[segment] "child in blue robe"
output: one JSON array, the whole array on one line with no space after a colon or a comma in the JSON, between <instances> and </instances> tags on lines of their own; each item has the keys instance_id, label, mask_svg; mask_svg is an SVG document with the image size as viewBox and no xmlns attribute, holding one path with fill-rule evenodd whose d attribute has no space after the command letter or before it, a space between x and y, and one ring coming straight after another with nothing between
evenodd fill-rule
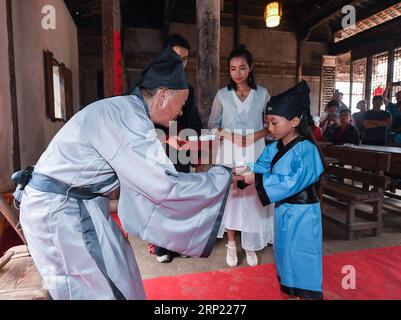
<instances>
[{"instance_id":1,"label":"child in blue robe","mask_svg":"<svg viewBox=\"0 0 401 320\"><path fill-rule=\"evenodd\" d=\"M321 212L319 194L319 180L324 170L322 158L309 129L307 120L310 113L309 86L304 81L287 91L271 99L267 106L265 119L273 139L277 141L267 146L257 162L249 165L252 172L243 174L245 184L255 183L258 195L263 205L275 203L275 238L274 253L277 272L282 291L288 295L308 299L322 299L322 231Z\"/></svg>"}]
</instances>

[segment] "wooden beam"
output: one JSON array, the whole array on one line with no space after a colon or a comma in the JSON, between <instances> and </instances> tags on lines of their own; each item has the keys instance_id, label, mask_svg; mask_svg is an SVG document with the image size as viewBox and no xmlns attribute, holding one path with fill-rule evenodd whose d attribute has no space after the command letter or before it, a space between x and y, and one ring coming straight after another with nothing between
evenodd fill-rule
<instances>
[{"instance_id":1,"label":"wooden beam","mask_svg":"<svg viewBox=\"0 0 401 320\"><path fill-rule=\"evenodd\" d=\"M12 119L13 141L13 170L17 171L21 169L19 134L18 111L16 84L15 62L14 51L14 40L13 31L12 8L12 0L6 0L7 29L8 37L8 46L9 66L10 86L11 108Z\"/></svg>"},{"instance_id":2,"label":"wooden beam","mask_svg":"<svg viewBox=\"0 0 401 320\"><path fill-rule=\"evenodd\" d=\"M220 82L220 0L196 0L196 13L197 11L196 23L198 34L197 70L197 82L198 84L196 97L197 97L199 111L203 124L206 125L214 98L219 88Z\"/></svg>"},{"instance_id":3,"label":"wooden beam","mask_svg":"<svg viewBox=\"0 0 401 320\"><path fill-rule=\"evenodd\" d=\"M346 5L356 5L363 0L330 0L322 7L318 10L312 14L303 19L299 25L298 31L296 33L299 40L307 40L309 37L311 31L320 25L327 22L335 16L341 14L341 9Z\"/></svg>"},{"instance_id":4,"label":"wooden beam","mask_svg":"<svg viewBox=\"0 0 401 320\"><path fill-rule=\"evenodd\" d=\"M401 17L400 17L380 25L360 33L354 36L333 44L329 45L329 55L337 55L348 52L364 44L369 44L369 47L373 48L385 40L385 45L387 48L387 42L389 38L394 38L400 37L399 29L401 31Z\"/></svg>"}]
</instances>

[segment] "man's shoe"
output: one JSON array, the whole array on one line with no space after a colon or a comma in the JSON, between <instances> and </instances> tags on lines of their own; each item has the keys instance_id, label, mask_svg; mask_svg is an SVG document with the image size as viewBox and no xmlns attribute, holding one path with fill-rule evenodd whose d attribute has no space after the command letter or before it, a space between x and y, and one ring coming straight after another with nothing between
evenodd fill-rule
<instances>
[{"instance_id":1,"label":"man's shoe","mask_svg":"<svg viewBox=\"0 0 401 320\"><path fill-rule=\"evenodd\" d=\"M172 261L172 258L170 253L168 253L163 255L157 256L156 257L157 261L161 263L168 263Z\"/></svg>"}]
</instances>

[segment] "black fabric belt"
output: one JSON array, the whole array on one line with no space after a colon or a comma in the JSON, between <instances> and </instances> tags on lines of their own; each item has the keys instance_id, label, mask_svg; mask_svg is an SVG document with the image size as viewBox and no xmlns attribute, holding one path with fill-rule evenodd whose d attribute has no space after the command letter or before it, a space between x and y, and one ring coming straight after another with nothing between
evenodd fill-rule
<instances>
[{"instance_id":1,"label":"black fabric belt","mask_svg":"<svg viewBox=\"0 0 401 320\"><path fill-rule=\"evenodd\" d=\"M311 185L299 193L295 195L275 203L275 207L277 208L283 204L285 203L292 204L310 204L319 203L320 201L318 191L318 183L316 183Z\"/></svg>"},{"instance_id":2,"label":"black fabric belt","mask_svg":"<svg viewBox=\"0 0 401 320\"><path fill-rule=\"evenodd\" d=\"M32 169L27 168L27 169L16 174L14 181L24 187L27 185L39 191L64 195L76 199L78 203L80 211L80 220L83 240L89 253L96 263L102 273L105 277L111 289L116 300L127 300L107 274L107 271L104 258L101 250L101 246L91 217L83 201L84 200L90 200L103 195L94 192L101 189L103 186L116 181L117 176L113 176L105 182L90 187L82 188L76 188L48 176L36 172Z\"/></svg>"}]
</instances>

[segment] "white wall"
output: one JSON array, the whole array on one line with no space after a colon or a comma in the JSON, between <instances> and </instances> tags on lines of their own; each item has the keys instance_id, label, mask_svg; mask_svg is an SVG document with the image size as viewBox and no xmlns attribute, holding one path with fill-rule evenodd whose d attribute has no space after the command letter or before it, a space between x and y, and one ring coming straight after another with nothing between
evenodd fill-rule
<instances>
[{"instance_id":1,"label":"white wall","mask_svg":"<svg viewBox=\"0 0 401 320\"><path fill-rule=\"evenodd\" d=\"M14 186L9 179L13 169L12 156L12 141L13 137L12 132L11 104L10 87L9 63L8 46L8 41L6 11L6 0L0 0L0 71L1 69L0 76L0 192L8 191Z\"/></svg>"},{"instance_id":2,"label":"white wall","mask_svg":"<svg viewBox=\"0 0 401 320\"><path fill-rule=\"evenodd\" d=\"M53 53L56 60L63 63L72 70L73 82L73 99L75 108L79 108L79 84L77 28L63 0L12 0L15 59L16 69L17 99L19 118L19 128L21 159L21 166L34 165L53 137L63 125L63 122L52 122L46 115L45 84L43 54L43 50L49 50ZM42 8L46 5L53 5L56 10L56 30L43 30L42 25Z\"/></svg>"}]
</instances>

